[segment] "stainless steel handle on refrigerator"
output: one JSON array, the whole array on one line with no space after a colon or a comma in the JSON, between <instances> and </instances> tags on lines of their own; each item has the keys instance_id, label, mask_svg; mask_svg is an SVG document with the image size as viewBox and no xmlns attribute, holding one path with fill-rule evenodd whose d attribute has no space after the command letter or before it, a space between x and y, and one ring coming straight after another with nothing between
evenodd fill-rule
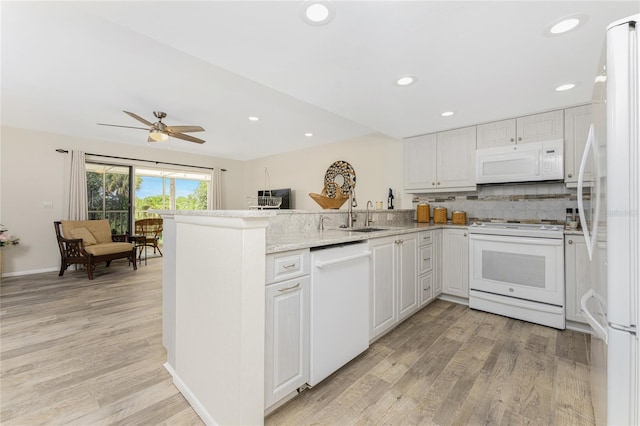
<instances>
[{"instance_id":1,"label":"stainless steel handle on refrigerator","mask_svg":"<svg viewBox=\"0 0 640 426\"><path fill-rule=\"evenodd\" d=\"M370 251L364 251L364 252L354 255L341 258L335 259L328 261L317 261L315 264L316 267L320 269L331 266L355 260L366 257L370 257L373 253Z\"/></svg>"},{"instance_id":2,"label":"stainless steel handle on refrigerator","mask_svg":"<svg viewBox=\"0 0 640 426\"><path fill-rule=\"evenodd\" d=\"M600 204L600 180L596 172L595 181L595 204L594 215L592 219L592 224L591 235L589 235L589 231L584 212L584 205L582 196L584 177L584 172L589 154L589 152L593 150L596 167L598 166L597 149L594 149L594 127L591 123L586 144L582 158L578 177L577 190L577 197L580 219L582 226L582 230L585 238L589 259L592 261L595 244L597 238ZM593 203L593 195L592 200Z\"/></svg>"},{"instance_id":3,"label":"stainless steel handle on refrigerator","mask_svg":"<svg viewBox=\"0 0 640 426\"><path fill-rule=\"evenodd\" d=\"M592 297L597 302L599 309L603 312L600 299L599 298L593 289L590 289L581 297L580 304L582 310L587 321L594 331L597 337L604 341L606 345L608 342L608 334L606 329L600 324L589 310L586 305L587 301Z\"/></svg>"}]
</instances>

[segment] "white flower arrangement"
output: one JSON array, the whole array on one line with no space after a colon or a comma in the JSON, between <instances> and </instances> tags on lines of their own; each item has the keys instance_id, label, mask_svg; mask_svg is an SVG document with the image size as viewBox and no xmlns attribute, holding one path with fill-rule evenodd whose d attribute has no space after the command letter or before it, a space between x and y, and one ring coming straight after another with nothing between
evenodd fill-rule
<instances>
[{"instance_id":1,"label":"white flower arrangement","mask_svg":"<svg viewBox=\"0 0 640 426\"><path fill-rule=\"evenodd\" d=\"M13 236L8 233L8 229L4 225L0 224L0 247L15 245L19 244L19 237Z\"/></svg>"}]
</instances>

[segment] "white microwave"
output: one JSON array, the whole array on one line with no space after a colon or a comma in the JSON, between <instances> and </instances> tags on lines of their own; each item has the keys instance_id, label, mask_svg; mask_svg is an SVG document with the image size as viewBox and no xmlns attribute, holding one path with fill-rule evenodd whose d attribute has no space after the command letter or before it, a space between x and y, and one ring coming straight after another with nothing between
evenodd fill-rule
<instances>
[{"instance_id":1,"label":"white microwave","mask_svg":"<svg viewBox=\"0 0 640 426\"><path fill-rule=\"evenodd\" d=\"M534 181L555 180L563 179L563 139L513 145L482 149L476 150L476 183L481 184Z\"/></svg>"}]
</instances>

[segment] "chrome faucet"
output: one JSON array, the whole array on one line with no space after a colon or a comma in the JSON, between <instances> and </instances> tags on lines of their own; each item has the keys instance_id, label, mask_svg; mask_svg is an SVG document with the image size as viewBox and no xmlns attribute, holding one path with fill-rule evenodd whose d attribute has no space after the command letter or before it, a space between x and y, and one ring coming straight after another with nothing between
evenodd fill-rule
<instances>
[{"instance_id":1,"label":"chrome faucet","mask_svg":"<svg viewBox=\"0 0 640 426\"><path fill-rule=\"evenodd\" d=\"M320 215L319 217L319 221L318 230L324 230L324 221L329 218L326 216Z\"/></svg>"},{"instance_id":2,"label":"chrome faucet","mask_svg":"<svg viewBox=\"0 0 640 426\"><path fill-rule=\"evenodd\" d=\"M370 205L373 209L373 204L371 200L367 201L366 209L366 213L365 224L363 224L367 227L370 226L371 219L370 218L370 214L369 207Z\"/></svg>"}]
</instances>

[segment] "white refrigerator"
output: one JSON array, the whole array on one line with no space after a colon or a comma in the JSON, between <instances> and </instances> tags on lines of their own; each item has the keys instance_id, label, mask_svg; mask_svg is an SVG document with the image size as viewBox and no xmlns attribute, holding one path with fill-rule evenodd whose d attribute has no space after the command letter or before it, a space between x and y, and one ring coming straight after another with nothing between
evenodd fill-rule
<instances>
[{"instance_id":1,"label":"white refrigerator","mask_svg":"<svg viewBox=\"0 0 640 426\"><path fill-rule=\"evenodd\" d=\"M597 424L620 425L638 425L640 421L640 341L638 332L640 304L640 182L639 105L640 93L639 64L640 50L636 28L640 15L635 15L608 25L605 46L594 87L592 124L579 175L578 194L583 194L582 178L586 164L590 161L594 171L594 178L589 197L578 197L580 214L590 259L595 285L582 297L581 306L592 328L591 351L591 392Z\"/></svg>"}]
</instances>

